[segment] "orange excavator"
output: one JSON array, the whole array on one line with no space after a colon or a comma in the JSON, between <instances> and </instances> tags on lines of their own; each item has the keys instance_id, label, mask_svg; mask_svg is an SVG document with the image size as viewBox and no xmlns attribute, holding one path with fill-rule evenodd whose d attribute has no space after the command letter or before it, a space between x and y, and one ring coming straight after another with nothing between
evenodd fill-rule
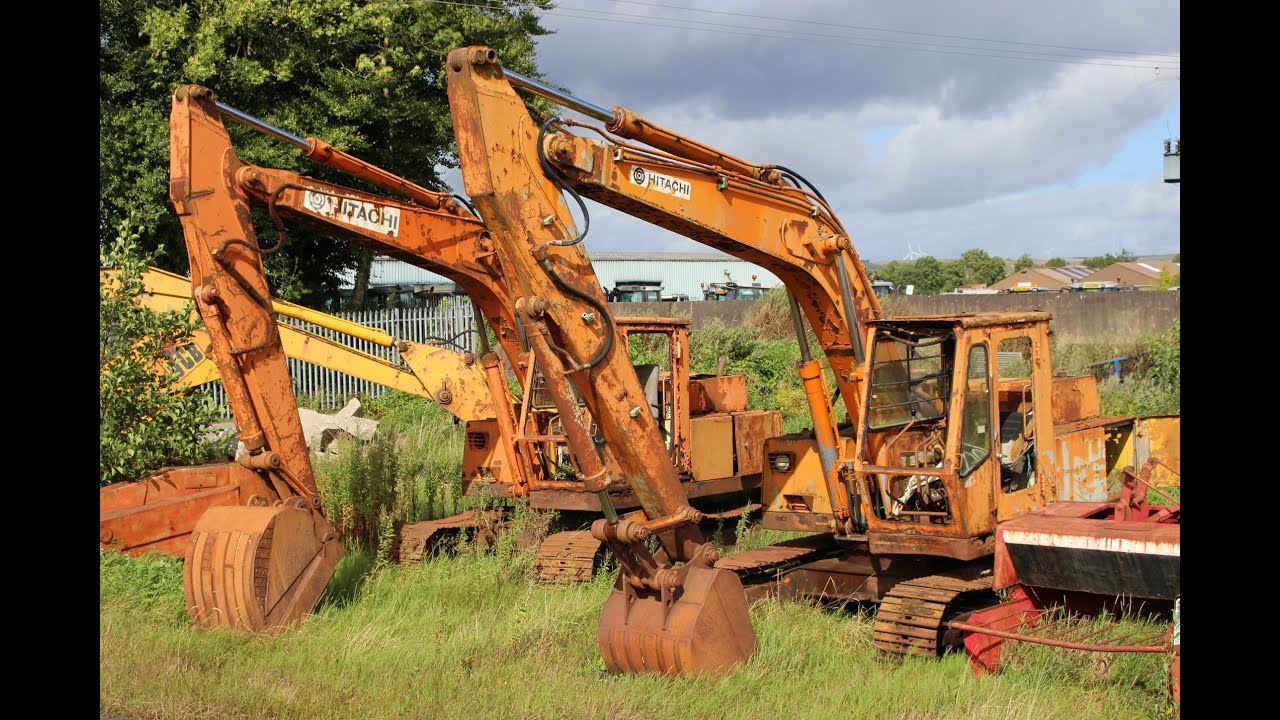
<instances>
[{"instance_id":1,"label":"orange excavator","mask_svg":"<svg viewBox=\"0 0 1280 720\"><path fill-rule=\"evenodd\" d=\"M510 359L521 352L518 330L507 303L483 223L447 194L430 191L348 155L315 138L302 139L217 102L207 88L188 86L175 90L170 120L171 152L170 196L181 220L187 244L195 305L205 324L241 441L247 451L238 461L262 478L263 493L249 498L247 505L211 507L196 524L187 547L184 580L189 612L195 624L272 631L297 620L313 608L343 553L332 528L323 515L261 258L281 250L287 237L282 220L324 218L335 234L383 253L450 276L468 292ZM408 199L395 201L284 171L253 166L238 160L221 119L222 114L299 147L306 157ZM265 206L279 231L279 243L263 248L256 240L250 215L251 205ZM487 376L501 383L496 355Z\"/></svg>"},{"instance_id":2,"label":"orange excavator","mask_svg":"<svg viewBox=\"0 0 1280 720\"><path fill-rule=\"evenodd\" d=\"M261 257L279 251L286 239L285 219L323 226L336 235L454 279L468 293L497 338L497 349L480 357L497 416L468 428L464 469L471 487L488 484L540 507L595 513L640 505L639 489L615 482L606 503L591 493L601 468L621 462L598 439L602 422L582 398L542 405L538 397L563 398L564 380L559 366L546 366L525 350L507 283L513 283L481 218L448 195L427 190L344 153L316 138L302 139L217 101L206 87L186 86L174 92L171 119L171 198L182 222L190 259L192 295L205 325L241 440L248 451L237 462L258 477L257 491L237 506L211 507L197 522L186 550L185 582L190 613L195 623L262 630L279 628L304 616L315 603L341 553L321 510L288 376L275 304L268 292ZM743 376L689 377L687 320L638 317L615 325L633 333L664 333L669 339L671 370L651 373L634 416L645 415L660 443L654 449L680 477L679 491L718 506L758 489L762 471L759 449L765 436L781 430L780 412L747 410ZM396 200L280 170L245 164L235 154L223 116L299 147L303 155L406 199ZM582 532L590 542L560 542L543 575L578 577L601 542ZM250 217L251 206L265 206L279 231L280 241L266 249L258 244ZM498 352L506 356L510 372L523 379L519 416L509 396ZM400 537L419 548L444 520L417 524L423 532L406 527ZM587 438L590 444L576 447L565 457L566 438ZM556 471L575 463L574 479L561 479ZM581 447L588 447L595 464L575 458ZM695 510L690 517L698 521L710 514Z\"/></svg>"},{"instance_id":3,"label":"orange excavator","mask_svg":"<svg viewBox=\"0 0 1280 720\"><path fill-rule=\"evenodd\" d=\"M447 56L448 89L466 191L484 217L511 284L509 293L541 367L553 369L557 402L567 403L575 392L584 398L622 475L610 474L593 452L598 438L568 434L576 460L606 512L591 528L620 560L622 575L602 614L598 642L610 671L721 672L751 656L755 645L740 578L756 590L878 603L875 645L888 653L934 655L955 640L950 623L995 600L991 577L996 524L1060 500L1105 500L1109 479L1131 457L1138 466L1156 443L1151 419L1101 416L1093 378L1054 377L1049 363L1049 314L1041 312L971 313L887 319L883 315L872 283L835 212L817 189L785 166L754 164L662 127L622 107L603 108L502 68L493 49L469 46ZM813 533L801 539L720 559L701 535L676 475L657 458L661 441L650 424L637 421L643 410L637 379L617 347L617 328L602 303L601 287L580 244L590 223L584 196L763 267L786 284L801 355L797 369L807 396L813 428L764 440L763 527ZM532 118L515 89L519 87L604 124ZM642 501L643 513L621 517L606 505L612 483L628 482ZM807 320L830 367L847 419L840 423L820 360L812 356L803 324ZM564 197L574 197L585 220L580 233ZM1165 448L1176 447L1177 421L1163 430Z\"/></svg>"}]
</instances>

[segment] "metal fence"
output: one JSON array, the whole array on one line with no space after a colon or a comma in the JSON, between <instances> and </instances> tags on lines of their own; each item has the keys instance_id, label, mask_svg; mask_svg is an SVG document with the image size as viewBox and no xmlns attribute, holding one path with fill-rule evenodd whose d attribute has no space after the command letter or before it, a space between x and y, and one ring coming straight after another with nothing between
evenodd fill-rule
<instances>
[{"instance_id":1,"label":"metal fence","mask_svg":"<svg viewBox=\"0 0 1280 720\"><path fill-rule=\"evenodd\" d=\"M358 311L336 313L337 317L386 332L397 340L438 343L453 349L475 351L475 322L471 302L466 296L452 296L440 299L430 307ZM320 410L337 410L358 393L374 398L382 395L387 388L378 384L289 357L287 361L299 405ZM383 347L366 340L355 338L287 317L278 316L279 320L398 364L404 364L396 349ZM201 389L212 394L224 417L230 418L231 413L221 381L214 381Z\"/></svg>"}]
</instances>

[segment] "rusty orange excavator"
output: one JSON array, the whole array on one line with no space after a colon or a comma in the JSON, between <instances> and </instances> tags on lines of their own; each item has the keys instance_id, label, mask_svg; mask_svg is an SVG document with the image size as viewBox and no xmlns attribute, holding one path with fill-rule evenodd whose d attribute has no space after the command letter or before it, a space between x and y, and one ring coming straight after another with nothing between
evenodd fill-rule
<instances>
[{"instance_id":1,"label":"rusty orange excavator","mask_svg":"<svg viewBox=\"0 0 1280 720\"><path fill-rule=\"evenodd\" d=\"M448 90L465 186L484 222L432 193L356 161L313 138L299 139L216 102L208 90L188 85L173 95L171 197L184 223L198 308L206 323L251 466L269 477L271 494L252 507L216 508L202 518L190 542L185 573L189 604L195 622L262 629L296 619L314 604L340 553L319 506L270 309L261 254L247 218L250 198L275 206L314 201L368 230L357 239L397 257L422 257L399 246L409 216L434 218L457 231L428 235L433 246L476 245L461 256L487 263L497 280L478 301L513 359L521 328L558 416L578 479L573 490L593 494L604 517L592 523L591 537L607 545L621 565L620 578L602 613L598 642L612 672L721 673L750 658L757 644L746 607L748 595L767 591L877 602L876 645L888 653L936 654L946 647L948 623L991 601L991 557L997 523L1058 500L1091 499L1108 492L1108 471L1157 445L1146 419L1099 416L1097 389L1091 378L1055 378L1050 369L1047 313L985 313L886 319L848 234L821 193L787 167L753 164L656 125L621 107L606 110L504 69L491 48L456 49L447 58ZM564 194L590 198L766 268L786 284L802 358L798 367L814 427L740 448L739 457L760 468L764 527L811 532L797 540L721 559L700 530L691 490L662 435L585 251ZM294 144L309 156L422 203L393 206L347 191L319 190L306 178L283 181L224 152L220 112ZM528 90L604 123L604 127L532 118L515 89ZM842 423L804 329L806 319L823 351L847 419ZM622 514L615 500L634 496L642 511ZM693 463L717 450L694 442ZM574 126L601 137L575 136Z\"/></svg>"},{"instance_id":2,"label":"rusty orange excavator","mask_svg":"<svg viewBox=\"0 0 1280 720\"><path fill-rule=\"evenodd\" d=\"M469 417L463 479L471 495L484 486L499 497L526 497L532 506L588 518L639 505L638 490L616 481L604 505L584 479L598 471L566 450L566 437L600 434L593 414L579 398L548 403L566 387L560 369L547 370L524 345L498 255L480 218L445 194L426 190L311 138L304 140L217 101L206 87L188 86L174 92L171 119L171 197L183 224L191 267L191 294L207 329L209 356L216 363L246 453L232 469L240 487L236 497L201 514L186 544L185 582L190 613L196 624L271 631L297 620L313 607L340 554L321 509L285 363L290 331L274 320L284 304L270 299L260 257L279 251L286 238L283 220L300 221L454 279L465 289L498 340L495 351L480 356L494 417ZM781 413L746 409L745 376L689 376L688 320L631 317L614 325L622 329L619 348L634 334L666 335L671 370L647 369L643 408L650 425L664 433L661 452L679 477L677 492L696 497L704 509L691 511L694 521L760 508L742 502L760 487L763 438L781 429ZM305 156L407 199L397 200L238 160L222 120L224 116L299 147ZM601 542L584 531L555 534L540 550L539 569L547 579L588 577ZM469 522L460 517L408 524L399 531L401 559L419 557L430 536ZM149 507L145 504L103 512L148 512L173 538L188 532L172 507ZM276 246L259 247L248 210L265 205L281 237ZM179 484L215 482L209 467L170 468L166 477ZM509 397L499 354L523 385L519 403ZM618 460L609 447L592 440L594 464L616 468ZM470 387L432 395L441 404L478 393ZM577 466L567 480L562 472L570 460Z\"/></svg>"},{"instance_id":3,"label":"rusty orange excavator","mask_svg":"<svg viewBox=\"0 0 1280 720\"><path fill-rule=\"evenodd\" d=\"M483 215L512 285L509 293L540 363L557 369L585 399L623 473L619 479L594 462L593 437L569 435L569 441L607 513L591 527L621 561L621 577L602 614L598 642L612 671L720 672L748 658L756 640L740 596L744 579L751 594L770 592L877 603L874 644L886 653L936 655L956 640L949 624L995 601L991 574L997 524L1061 500L1105 500L1122 465L1141 465L1156 447L1172 468L1178 465L1178 419L1101 416L1094 378L1053 376L1047 312L980 313L886 319L847 232L819 190L787 167L754 164L668 130L623 108L604 109L503 68L492 48L471 47L454 50L447 58L448 91L466 191ZM720 559L699 533L685 495L666 463L654 463L659 440L649 424L636 421L643 408L634 374L615 350L616 327L603 307L599 283L583 250L565 192L588 214L583 196L761 266L787 286L801 358L797 368L808 399L812 429L766 439L763 450L763 527L813 533L797 540ZM529 116L517 87L604 123L603 127L552 117L539 124ZM618 518L605 503L612 482L627 481L643 501L644 517ZM840 421L819 360L812 357L803 325L806 319L825 355L848 419ZM653 552L645 542L656 534L661 546ZM556 387L558 397L571 397L569 387Z\"/></svg>"}]
</instances>

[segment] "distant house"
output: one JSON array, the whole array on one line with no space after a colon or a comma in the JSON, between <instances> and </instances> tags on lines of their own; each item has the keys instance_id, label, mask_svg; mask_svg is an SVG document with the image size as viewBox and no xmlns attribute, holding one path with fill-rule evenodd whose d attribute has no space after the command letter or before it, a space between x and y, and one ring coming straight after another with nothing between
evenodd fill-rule
<instances>
[{"instance_id":1,"label":"distant house","mask_svg":"<svg viewBox=\"0 0 1280 720\"><path fill-rule=\"evenodd\" d=\"M1178 276L1180 272L1180 263L1164 262L1117 262L1103 268L1081 279L1082 282L1092 282L1115 281L1120 287L1142 290L1151 290L1158 289L1162 270L1172 276Z\"/></svg>"},{"instance_id":2,"label":"distant house","mask_svg":"<svg viewBox=\"0 0 1280 720\"><path fill-rule=\"evenodd\" d=\"M1016 272L990 285L990 289L1000 292L1055 291L1064 290L1071 283L1092 273L1094 269L1084 266L1065 266L1056 268L1040 267L1027 268Z\"/></svg>"}]
</instances>

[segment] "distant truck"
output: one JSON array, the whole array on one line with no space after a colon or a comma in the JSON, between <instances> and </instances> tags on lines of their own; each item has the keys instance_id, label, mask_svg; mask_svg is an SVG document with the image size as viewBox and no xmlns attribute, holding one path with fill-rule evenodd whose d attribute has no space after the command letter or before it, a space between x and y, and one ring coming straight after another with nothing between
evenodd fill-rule
<instances>
[{"instance_id":1,"label":"distant truck","mask_svg":"<svg viewBox=\"0 0 1280 720\"><path fill-rule=\"evenodd\" d=\"M764 287L759 283L754 283L747 285L731 282L703 284L703 290L704 300L716 301L725 300L757 300L763 297L764 293L770 288Z\"/></svg>"},{"instance_id":2,"label":"distant truck","mask_svg":"<svg viewBox=\"0 0 1280 720\"><path fill-rule=\"evenodd\" d=\"M1075 292L1098 292L1117 291L1128 288L1120 285L1117 281L1094 281L1082 282L1079 281L1068 284L1068 290Z\"/></svg>"},{"instance_id":3,"label":"distant truck","mask_svg":"<svg viewBox=\"0 0 1280 720\"><path fill-rule=\"evenodd\" d=\"M612 290L607 291L606 295L609 302L659 302L665 299L662 292L663 288L660 282L641 280L619 281Z\"/></svg>"},{"instance_id":4,"label":"distant truck","mask_svg":"<svg viewBox=\"0 0 1280 720\"><path fill-rule=\"evenodd\" d=\"M1034 282L1020 282L1010 287L999 292L1005 293L1019 293L1048 292L1047 288L1041 287Z\"/></svg>"},{"instance_id":5,"label":"distant truck","mask_svg":"<svg viewBox=\"0 0 1280 720\"><path fill-rule=\"evenodd\" d=\"M763 297L765 292L771 288L767 287L756 281L758 277L755 273L751 276L752 284L733 282L729 273L726 269L724 272L725 282L700 283L704 300L718 301L723 300L757 300Z\"/></svg>"}]
</instances>

